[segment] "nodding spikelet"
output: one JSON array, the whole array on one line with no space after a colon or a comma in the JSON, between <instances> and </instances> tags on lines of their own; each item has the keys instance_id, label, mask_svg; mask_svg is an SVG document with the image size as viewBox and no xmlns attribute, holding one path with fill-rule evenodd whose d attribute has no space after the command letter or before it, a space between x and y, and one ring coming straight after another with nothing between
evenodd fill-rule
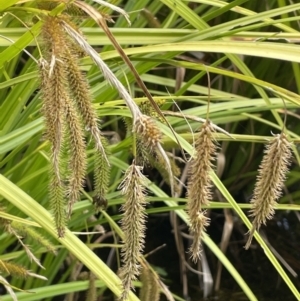
<instances>
[{"instance_id":1,"label":"nodding spikelet","mask_svg":"<svg viewBox=\"0 0 300 301\"><path fill-rule=\"evenodd\" d=\"M48 239L46 239L46 238L31 227L29 227L21 223L14 221L10 223L10 227L12 227L16 232L19 236L24 237L27 241L28 237L30 239L40 246L42 246L46 248L48 252L56 253L55 249Z\"/></svg>"},{"instance_id":2,"label":"nodding spikelet","mask_svg":"<svg viewBox=\"0 0 300 301\"><path fill-rule=\"evenodd\" d=\"M58 236L60 238L64 237L65 231L66 220L65 209L66 202L65 199L65 188L60 179L56 177L55 173L50 174L50 191L49 193L50 205L53 212L54 221Z\"/></svg>"},{"instance_id":3,"label":"nodding spikelet","mask_svg":"<svg viewBox=\"0 0 300 301\"><path fill-rule=\"evenodd\" d=\"M66 40L65 33L60 25L59 18L57 17L47 16L44 21L42 29L42 35L45 51L46 60L49 61L49 76L53 75L52 74L53 68L58 62L63 66L63 62L65 51L68 47ZM60 76L61 85L65 86L66 82L65 83L66 78L65 75L62 79Z\"/></svg>"},{"instance_id":4,"label":"nodding spikelet","mask_svg":"<svg viewBox=\"0 0 300 301\"><path fill-rule=\"evenodd\" d=\"M155 275L149 268L144 266L141 273L140 279L142 283L142 286L140 290L140 294L139 297L141 301L158 301L160 297L160 287Z\"/></svg>"},{"instance_id":5,"label":"nodding spikelet","mask_svg":"<svg viewBox=\"0 0 300 301\"><path fill-rule=\"evenodd\" d=\"M245 247L247 250L250 246L255 230L258 230L262 224L266 224L267 220L272 218L275 212L274 208L277 204L277 201L282 194L282 190L292 155L291 148L291 144L284 133L276 135L267 145L264 152L264 156L260 165L258 173L257 180L251 202L252 206L251 215L254 218L252 222L252 228L249 233L249 237Z\"/></svg>"},{"instance_id":6,"label":"nodding spikelet","mask_svg":"<svg viewBox=\"0 0 300 301\"><path fill-rule=\"evenodd\" d=\"M66 17L52 17L50 16L45 18L42 32L45 48L44 54L46 59L41 59L41 88L43 95L43 110L46 128L46 135L51 143L51 159L52 166L50 174L50 201L54 214L55 223L60 237L64 235L64 205L63 197L66 195L69 199L67 211L68 218L70 217L73 205L80 197L80 192L83 186L86 169L86 157L85 144L82 121L91 132L95 140L96 148L102 152L102 156L107 160L105 152L101 142L102 138L101 133L98 127L97 117L92 107L88 83L84 78L78 66L77 51L78 53L78 45L70 40L62 24L67 24L77 35L81 35L74 24ZM65 166L61 161L68 162L68 169L64 168ZM67 182L66 192L62 183ZM61 157L66 157L66 160L62 160ZM62 146L62 141L64 141L64 149Z\"/></svg>"},{"instance_id":7,"label":"nodding spikelet","mask_svg":"<svg viewBox=\"0 0 300 301\"><path fill-rule=\"evenodd\" d=\"M69 170L70 170L68 182L67 192L68 200L69 198L67 213L69 219L72 212L72 208L74 204L80 197L80 191L83 185L86 171L86 156L84 136L81 122L76 110L74 102L68 98L66 98L65 101L64 111L66 123L67 133L68 138L65 140L68 144L69 152Z\"/></svg>"},{"instance_id":8,"label":"nodding spikelet","mask_svg":"<svg viewBox=\"0 0 300 301\"><path fill-rule=\"evenodd\" d=\"M136 140L136 163L141 166L150 165L158 169L164 179L170 186L172 194L173 195L177 188L174 183L174 176L178 176L180 171L173 160L171 160L165 151L162 147L160 141L162 135L159 129L152 118L143 114L138 117L136 122L134 126L132 124L131 119L127 118L124 119L126 127L128 133L134 132L137 133Z\"/></svg>"},{"instance_id":9,"label":"nodding spikelet","mask_svg":"<svg viewBox=\"0 0 300 301\"><path fill-rule=\"evenodd\" d=\"M159 129L152 118L148 116L144 115L140 115L137 119L133 129L137 134L142 141L143 144L144 142L145 147L148 147L148 151L153 151L154 148L159 144L161 137L161 133Z\"/></svg>"},{"instance_id":10,"label":"nodding spikelet","mask_svg":"<svg viewBox=\"0 0 300 301\"><path fill-rule=\"evenodd\" d=\"M64 134L65 120L63 114L68 97L68 93L65 68L63 60L64 50L66 49L66 45L64 37L64 33L56 17L48 16L45 20L42 30L42 35L45 45L45 55L48 61L41 59L40 65L41 88L43 99L43 105L42 110L45 120L46 136L51 144L51 156L50 179L50 193L49 197L51 207L53 210L54 219L59 237L63 237L65 230L65 212L64 210L65 202L64 198L65 194L65 187L63 186L62 171L62 143Z\"/></svg>"},{"instance_id":11,"label":"nodding spikelet","mask_svg":"<svg viewBox=\"0 0 300 301\"><path fill-rule=\"evenodd\" d=\"M6 274L17 278L26 279L29 274L29 272L23 267L14 263L1 260L0 261L0 270L1 274Z\"/></svg>"},{"instance_id":12,"label":"nodding spikelet","mask_svg":"<svg viewBox=\"0 0 300 301\"><path fill-rule=\"evenodd\" d=\"M26 276L31 276L37 278L45 280L47 280L48 279L43 276L39 275L27 270L23 267L19 265L14 263L1 260L0 261L0 274L6 274L16 278L25 279L28 277ZM1 275L1 284L4 284L6 287L11 287L5 280Z\"/></svg>"},{"instance_id":13,"label":"nodding spikelet","mask_svg":"<svg viewBox=\"0 0 300 301\"><path fill-rule=\"evenodd\" d=\"M49 66L48 62L41 58L40 62L40 67L41 89L43 100L42 113L43 113L46 131L46 138L50 141L51 145L51 161L55 172L58 178L60 178L60 172L59 168L60 162L60 155L62 147L63 125L63 117L61 113L64 105L65 89L63 84L56 76L63 75L64 71L63 70L60 61L56 65L54 69L54 73L50 77L49 70L50 66Z\"/></svg>"},{"instance_id":14,"label":"nodding spikelet","mask_svg":"<svg viewBox=\"0 0 300 301\"><path fill-rule=\"evenodd\" d=\"M140 272L139 258L142 254L144 246L145 226L145 207L146 203L145 196L145 187L146 179L141 171L143 167L137 166L134 161L126 172L123 180L120 186L125 199L125 203L122 207L123 215L121 222L124 235L124 244L122 248L122 253L123 265L120 270L120 276L122 280L123 288L123 292L120 299L123 301L127 299L129 292L132 287L132 281L136 279Z\"/></svg>"},{"instance_id":15,"label":"nodding spikelet","mask_svg":"<svg viewBox=\"0 0 300 301\"><path fill-rule=\"evenodd\" d=\"M161 132L160 130L151 117L141 114L136 119L136 121L133 127L133 132L137 133L137 137L143 145L144 148L147 149L149 154L154 154L161 157L162 160L164 160L164 166L166 169L169 176L169 180L168 182L171 188L171 193L174 197L174 176L172 171L172 167L169 159L167 155L160 142L161 138Z\"/></svg>"},{"instance_id":16,"label":"nodding spikelet","mask_svg":"<svg viewBox=\"0 0 300 301\"><path fill-rule=\"evenodd\" d=\"M42 109L45 121L46 137L51 142L51 151L50 184L50 195L49 197L51 206L53 210L55 223L59 237L63 237L65 225L64 208L65 204L64 195L64 190L61 173L61 164L62 140L64 133L64 120L62 114L67 96L64 84L65 74L61 60L55 60L55 64L50 67L48 63L41 58L40 65L41 89L43 97L43 104ZM49 68L52 68L51 75Z\"/></svg>"},{"instance_id":17,"label":"nodding spikelet","mask_svg":"<svg viewBox=\"0 0 300 301\"><path fill-rule=\"evenodd\" d=\"M95 194L93 203L94 203L96 210L105 209L106 209L107 205L106 195L108 191L109 184L110 178L110 167L107 160L103 155L101 151L100 153L97 149L95 154L95 158L94 181L94 188ZM102 144L104 148L106 154L109 155L108 144L106 138L102 137Z\"/></svg>"},{"instance_id":18,"label":"nodding spikelet","mask_svg":"<svg viewBox=\"0 0 300 301\"><path fill-rule=\"evenodd\" d=\"M102 137L101 132L98 126L98 120L95 112L92 106L92 100L90 92L88 83L84 77L79 67L78 60L74 53L67 49L65 57L65 63L67 67L68 71L68 80L71 94L77 104L78 109L83 117L84 123L86 127L91 133L94 139L96 144L96 148L101 151L103 155L107 160L103 145L102 144ZM72 43L71 46L72 49Z\"/></svg>"},{"instance_id":19,"label":"nodding spikelet","mask_svg":"<svg viewBox=\"0 0 300 301\"><path fill-rule=\"evenodd\" d=\"M211 183L210 172L216 153L216 146L213 137L214 130L209 120L207 120L202 126L196 140L195 146L196 154L195 158L193 160L192 159L187 191L188 201L187 209L190 223L190 231L193 236L193 242L190 249L191 259L195 262L200 258L201 252L201 237L204 230L209 223L209 219L205 216L205 212L202 211L202 206L208 206L212 196L211 189Z\"/></svg>"}]
</instances>

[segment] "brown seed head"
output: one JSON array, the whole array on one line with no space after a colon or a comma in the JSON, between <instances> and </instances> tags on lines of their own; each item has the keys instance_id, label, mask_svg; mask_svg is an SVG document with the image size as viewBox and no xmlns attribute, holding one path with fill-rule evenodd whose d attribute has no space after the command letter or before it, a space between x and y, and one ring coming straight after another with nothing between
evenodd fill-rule
<instances>
[{"instance_id":1,"label":"brown seed head","mask_svg":"<svg viewBox=\"0 0 300 301\"><path fill-rule=\"evenodd\" d=\"M145 115L140 115L140 116L136 121L134 128L134 130L139 136L145 145L145 146L150 148L150 150L154 150L152 149L157 146L157 145L160 141L161 137L161 133L159 129L155 123L152 118Z\"/></svg>"},{"instance_id":2,"label":"brown seed head","mask_svg":"<svg viewBox=\"0 0 300 301\"><path fill-rule=\"evenodd\" d=\"M65 203L64 196L65 192L62 180L61 168L62 166L62 142L64 134L64 125L63 110L67 96L66 88L64 84L65 74L62 62L57 59L52 67L52 71L50 75L50 64L41 58L40 65L41 88L43 99L43 104L42 111L44 116L46 132L46 136L49 140L51 144L51 158L50 175L49 196L50 204L53 210L53 214L59 237L63 237L65 229L65 216L64 209Z\"/></svg>"},{"instance_id":3,"label":"brown seed head","mask_svg":"<svg viewBox=\"0 0 300 301\"><path fill-rule=\"evenodd\" d=\"M211 184L210 171L212 166L212 162L215 160L216 152L216 146L212 135L214 131L209 120L207 120L202 126L197 138L195 147L196 153L196 157L192 160L187 192L188 198L188 203L187 207L190 223L190 231L194 237L194 241L190 249L191 256L195 262L200 255L201 234L209 223L208 224L209 219L205 217L205 213L201 211L203 205L208 206L212 196L211 189Z\"/></svg>"}]
</instances>

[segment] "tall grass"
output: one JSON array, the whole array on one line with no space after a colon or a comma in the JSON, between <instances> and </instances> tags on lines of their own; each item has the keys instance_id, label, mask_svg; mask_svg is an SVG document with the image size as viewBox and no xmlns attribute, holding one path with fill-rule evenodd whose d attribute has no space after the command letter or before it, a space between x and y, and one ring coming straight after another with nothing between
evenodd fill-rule
<instances>
[{"instance_id":1,"label":"tall grass","mask_svg":"<svg viewBox=\"0 0 300 301\"><path fill-rule=\"evenodd\" d=\"M65 295L67 300L84 299L90 283L90 295L105 295L111 299L107 288L117 296L131 300L140 300L129 288L143 286L141 300L158 299L158 287L169 300L200 296L199 292L187 284L196 270L203 286L201 293L204 297L233 288L250 300L263 300L270 294L269 286L258 288L258 275L248 276L247 271L264 274L255 257L262 257L277 271L272 273L283 282L272 298L287 298L300 300L299 283L294 277L296 269L289 263L296 258L283 258L289 243L274 247L269 227L260 232L253 231L254 239L249 250L244 250L249 229L257 230L270 216L280 224L280 212L298 211L299 151L298 108L300 104L299 4L284 0L264 2L237 0L231 2L221 1L144 0L136 1L94 1L12 1L0 1L0 186L2 233L0 237L1 282L9 293L1 298L10 301L12 296L22 300L52 300L59 295ZM151 231L152 223L145 224L143 211L146 201L149 220L159 218L163 212L170 214L177 248L167 250L173 254L179 253L183 290L165 286L169 276L159 279L159 267L151 266L151 258L142 254L144 239L147 250L148 242L144 227ZM268 173L279 169L280 182L269 177L269 202L272 206L264 217L258 218L262 204L254 187L257 173L261 182ZM271 151L275 138L279 145L291 146L292 156L286 150L281 162L263 158L264 144ZM211 140L218 144L217 149L213 145L205 158L197 140L207 124L211 126ZM202 240L201 266L192 264L187 251L192 243L193 259L199 258L201 236ZM13 271L18 266L25 268L26 280L14 276ZM206 212L200 228L195 228L196 217ZM228 283L221 275L224 266L232 280ZM205 199L195 207L190 207L197 195ZM255 208L248 212L253 191ZM41 243L46 237L55 253L49 251L48 244ZM211 169L212 156L216 157L216 168ZM211 221L205 232L200 231L207 222L209 217ZM118 275L121 254L123 254L123 267ZM119 207L125 211L120 225ZM147 281L153 283L153 290L147 288ZM103 256L108 253L110 259L106 263ZM103 236L101 225L108 231ZM142 270L141 280L135 279ZM254 220L247 216L255 212ZM130 262L136 268L130 271Z\"/></svg>"}]
</instances>

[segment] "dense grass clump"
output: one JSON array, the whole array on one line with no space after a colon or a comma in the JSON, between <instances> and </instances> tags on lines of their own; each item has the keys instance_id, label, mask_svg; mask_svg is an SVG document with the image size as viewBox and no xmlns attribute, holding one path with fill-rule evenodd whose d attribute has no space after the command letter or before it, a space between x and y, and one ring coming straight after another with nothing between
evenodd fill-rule
<instances>
[{"instance_id":1,"label":"dense grass clump","mask_svg":"<svg viewBox=\"0 0 300 301\"><path fill-rule=\"evenodd\" d=\"M0 262L1 270L0 282L8 293L1 299L56 300L60 294L67 300L97 300L99 296L108 299L155 301L165 297L169 300L198 299L213 296L233 300L270 300L283 300L300 300L296 261L299 237L295 212L299 210L299 128L300 85L298 15L300 4L286 1L200 1L189 2L180 0L102 1L39 0L35 1L0 1L0 215L2 226ZM259 279L270 279L271 285L259 286ZM272 234L287 231L275 241ZM278 279L281 284L275 289L273 283ZM250 220L243 210L250 210ZM269 267L261 265L262 257Z\"/></svg>"}]
</instances>

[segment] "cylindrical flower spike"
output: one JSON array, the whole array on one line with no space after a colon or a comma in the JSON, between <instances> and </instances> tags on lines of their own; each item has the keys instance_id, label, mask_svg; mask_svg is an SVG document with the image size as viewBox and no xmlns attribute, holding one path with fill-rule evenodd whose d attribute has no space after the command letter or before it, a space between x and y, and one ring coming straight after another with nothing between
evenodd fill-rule
<instances>
[{"instance_id":1,"label":"cylindrical flower spike","mask_svg":"<svg viewBox=\"0 0 300 301\"><path fill-rule=\"evenodd\" d=\"M272 218L274 214L277 201L281 195L288 168L292 154L291 149L291 144L284 133L276 135L266 146L265 153L260 166L256 184L251 202L252 206L251 212L251 216L254 217L252 224L252 228L249 233L249 237L245 247L247 250L250 246L255 230L258 230L262 224L266 224L267 220Z\"/></svg>"},{"instance_id":2,"label":"cylindrical flower spike","mask_svg":"<svg viewBox=\"0 0 300 301\"><path fill-rule=\"evenodd\" d=\"M124 289L121 298L122 301L126 300L129 292L132 287L132 281L135 280L140 273L140 269L139 258L142 254L144 246L145 228L145 207L146 203L145 194L145 189L146 179L141 171L142 167L138 166L133 162L126 172L123 180L120 186L125 199L125 202L121 209L123 210L122 229L124 233L124 244L122 249L123 265L120 271L120 277L121 277Z\"/></svg>"},{"instance_id":3,"label":"cylindrical flower spike","mask_svg":"<svg viewBox=\"0 0 300 301\"><path fill-rule=\"evenodd\" d=\"M67 97L65 104L64 110L66 122L66 128L68 135L67 139L69 143L69 165L70 173L68 181L67 194L69 200L67 212L68 218L70 218L72 211L73 206L76 201L80 198L80 191L83 185L86 171L86 154L84 136L80 119L77 113L76 108L72 100Z\"/></svg>"},{"instance_id":4,"label":"cylindrical flower spike","mask_svg":"<svg viewBox=\"0 0 300 301\"><path fill-rule=\"evenodd\" d=\"M191 168L187 191L188 201L187 209L190 223L190 231L193 236L193 242L191 248L189 250L193 261L196 262L200 257L201 253L201 237L206 228L209 224L209 220L206 216L202 208L203 205L208 206L212 196L211 189L211 185L210 170L212 166L212 162L215 160L216 146L212 134L214 130L209 120L208 120L202 125L195 144L196 156L191 163Z\"/></svg>"}]
</instances>

